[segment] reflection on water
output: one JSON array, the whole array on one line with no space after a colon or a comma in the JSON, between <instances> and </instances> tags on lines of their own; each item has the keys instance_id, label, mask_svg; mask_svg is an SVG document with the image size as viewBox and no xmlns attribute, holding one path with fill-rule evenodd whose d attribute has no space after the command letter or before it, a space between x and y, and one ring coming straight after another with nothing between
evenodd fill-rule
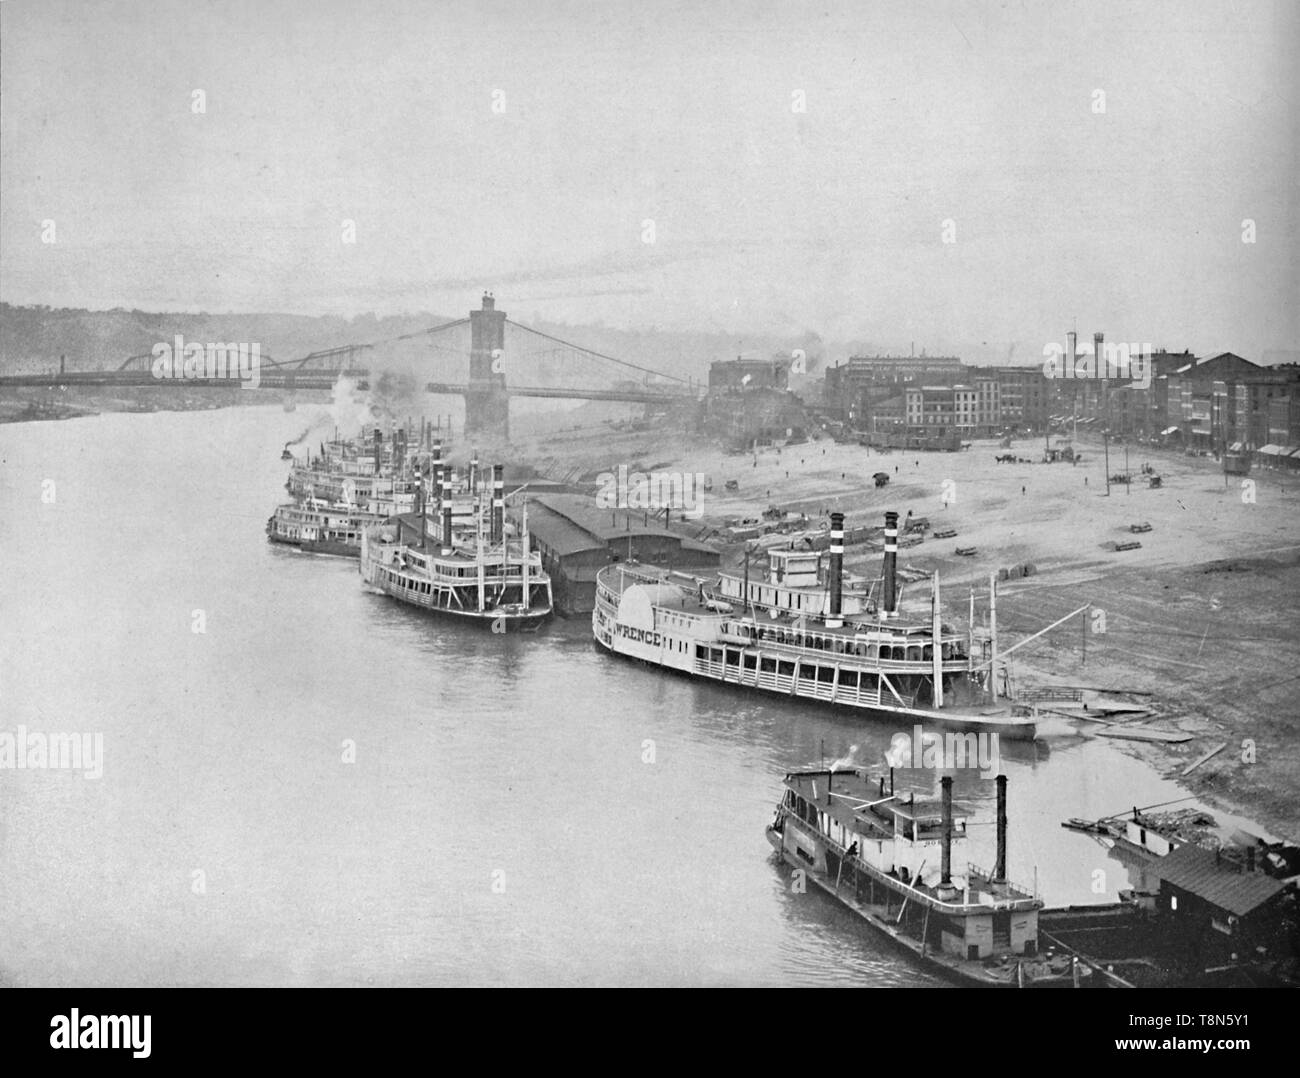
<instances>
[{"instance_id":1,"label":"reflection on water","mask_svg":"<svg viewBox=\"0 0 1300 1078\"><path fill-rule=\"evenodd\" d=\"M122 415L0 428L0 547L7 557L0 584L3 729L102 732L105 774L97 781L64 771L0 771L0 979L15 984L719 984L920 985L938 982L815 888L798 896L764 838L785 770L845 755L879 765L895 728L676 678L597 652L582 621L553 623L534 636L500 636L427 618L361 586L355 562L305 555L266 543L262 524L284 492L280 449L313 412L247 409L185 414ZM1058 903L1112 900L1128 880L1091 840L1058 827L1067 816L1095 816L1176 796L1172 787L1108 746L1064 738L1052 745L1001 744L1010 790L1009 871ZM971 859L993 862L992 785L968 770L957 775L956 794L974 807ZM900 787L935 791L937 771L898 771ZM1107 867L1105 894L1094 892L1094 868ZM44 479L56 484L53 504L41 500Z\"/></svg>"}]
</instances>

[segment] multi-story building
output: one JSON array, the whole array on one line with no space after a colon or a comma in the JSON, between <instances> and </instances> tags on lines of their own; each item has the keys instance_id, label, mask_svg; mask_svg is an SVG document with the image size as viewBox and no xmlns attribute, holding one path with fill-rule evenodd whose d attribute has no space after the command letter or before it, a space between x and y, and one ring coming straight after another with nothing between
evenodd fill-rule
<instances>
[{"instance_id":1,"label":"multi-story building","mask_svg":"<svg viewBox=\"0 0 1300 1078\"><path fill-rule=\"evenodd\" d=\"M826 410L842 420L849 421L850 413L856 417L858 429L871 429L873 412L876 405L900 395L906 385L923 383L939 384L957 382L967 369L958 357L947 356L931 357L924 354L920 356L855 356L826 370L823 394Z\"/></svg>"},{"instance_id":2,"label":"multi-story building","mask_svg":"<svg viewBox=\"0 0 1300 1078\"><path fill-rule=\"evenodd\" d=\"M953 425L960 435L966 437L973 437L977 431L979 415L979 392L973 385L959 384L952 387L953 417Z\"/></svg>"},{"instance_id":3,"label":"multi-story building","mask_svg":"<svg viewBox=\"0 0 1300 1078\"><path fill-rule=\"evenodd\" d=\"M742 356L734 360L718 361L711 364L709 379L709 394L738 393L759 390L769 390L786 391L789 387L790 359L764 359Z\"/></svg>"}]
</instances>

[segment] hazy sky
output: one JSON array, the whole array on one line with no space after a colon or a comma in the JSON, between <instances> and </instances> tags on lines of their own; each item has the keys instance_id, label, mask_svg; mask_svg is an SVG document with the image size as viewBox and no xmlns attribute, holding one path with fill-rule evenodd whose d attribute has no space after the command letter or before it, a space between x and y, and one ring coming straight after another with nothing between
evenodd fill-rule
<instances>
[{"instance_id":1,"label":"hazy sky","mask_svg":"<svg viewBox=\"0 0 1300 1078\"><path fill-rule=\"evenodd\" d=\"M1076 321L1081 335L1247 355L1294 346L1300 326L1299 84L1300 4L1259 2L749 3L365 2L9 0L1 5L0 299L67 306L340 313L467 310L488 287L510 313L616 325L801 333L997 356L1036 357ZM1241 242L1245 218L1255 221L1256 243ZM45 220L55 221L55 244L41 242ZM355 221L355 244L343 243L343 221ZM956 242L943 243L943 221L953 221Z\"/></svg>"}]
</instances>

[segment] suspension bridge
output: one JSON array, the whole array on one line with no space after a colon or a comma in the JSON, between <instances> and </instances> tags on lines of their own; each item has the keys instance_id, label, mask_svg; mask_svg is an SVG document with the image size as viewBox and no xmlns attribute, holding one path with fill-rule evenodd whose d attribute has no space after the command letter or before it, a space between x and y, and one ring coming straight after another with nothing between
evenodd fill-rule
<instances>
[{"instance_id":1,"label":"suspension bridge","mask_svg":"<svg viewBox=\"0 0 1300 1078\"><path fill-rule=\"evenodd\" d=\"M610 401L666 406L700 398L704 388L691 380L611 356L515 322L495 306L495 297L485 292L479 309L470 311L468 317L385 340L334 347L285 361L258 352L256 378L240 379L234 349L245 348L243 366L248 367L248 346L208 344L206 356L196 357L193 372L182 377L182 357L176 356L173 377L159 377L154 352L128 357L118 368L83 371L58 370L0 377L0 388L143 387L181 386L188 390L244 388L283 391L330 390L343 376L365 391L385 372L415 372L429 394L461 396L465 401L466 431L490 433L509 438L509 400L514 397ZM212 348L227 350L230 368L213 377Z\"/></svg>"}]
</instances>

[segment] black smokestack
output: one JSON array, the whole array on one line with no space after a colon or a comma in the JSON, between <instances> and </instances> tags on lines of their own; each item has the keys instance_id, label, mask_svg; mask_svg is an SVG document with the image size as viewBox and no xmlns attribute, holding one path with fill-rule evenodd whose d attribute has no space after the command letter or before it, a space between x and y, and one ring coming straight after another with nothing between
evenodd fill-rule
<instances>
[{"instance_id":1,"label":"black smokestack","mask_svg":"<svg viewBox=\"0 0 1300 1078\"><path fill-rule=\"evenodd\" d=\"M380 474L381 468L381 458L383 437L381 430L377 429L374 432L374 475Z\"/></svg>"},{"instance_id":2,"label":"black smokestack","mask_svg":"<svg viewBox=\"0 0 1300 1078\"><path fill-rule=\"evenodd\" d=\"M491 537L493 543L504 541L504 489L503 464L493 464L493 471L492 512Z\"/></svg>"},{"instance_id":3,"label":"black smokestack","mask_svg":"<svg viewBox=\"0 0 1300 1078\"><path fill-rule=\"evenodd\" d=\"M898 512L888 511L885 515L884 550L883 567L883 588L881 610L881 615L886 617L892 614L896 605L896 567L898 543Z\"/></svg>"},{"instance_id":4,"label":"black smokestack","mask_svg":"<svg viewBox=\"0 0 1300 1078\"><path fill-rule=\"evenodd\" d=\"M941 886L951 886L951 853L953 821L952 785L953 781L951 776L943 776L941 780L942 800L942 837Z\"/></svg>"},{"instance_id":5,"label":"black smokestack","mask_svg":"<svg viewBox=\"0 0 1300 1078\"><path fill-rule=\"evenodd\" d=\"M996 776L997 813L996 818L996 857L994 871L994 882L1006 882L1007 824L1007 776L1000 774Z\"/></svg>"},{"instance_id":6,"label":"black smokestack","mask_svg":"<svg viewBox=\"0 0 1300 1078\"><path fill-rule=\"evenodd\" d=\"M832 512L830 520L829 597L829 615L826 623L828 627L835 628L842 626L843 622L841 615L842 605L842 584L844 541L844 514L840 512Z\"/></svg>"}]
</instances>

